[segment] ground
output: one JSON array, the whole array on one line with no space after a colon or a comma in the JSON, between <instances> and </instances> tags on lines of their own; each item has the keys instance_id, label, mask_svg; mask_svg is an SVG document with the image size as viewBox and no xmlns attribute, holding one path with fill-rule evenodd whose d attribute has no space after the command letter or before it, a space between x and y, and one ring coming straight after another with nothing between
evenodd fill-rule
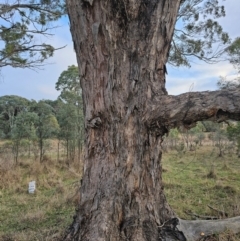
<instances>
[{"instance_id":1,"label":"ground","mask_svg":"<svg viewBox=\"0 0 240 241\"><path fill-rule=\"evenodd\" d=\"M64 164L63 160L57 162L54 152L42 164L30 159L22 158L18 167L13 168L9 163L12 162L5 162L5 168L3 171L3 156L1 156L0 195L0 241L23 241L46 240L52 241L57 240L63 235L66 228L72 221L72 217L75 213L76 204L78 200L77 192L81 175L81 164L75 162L70 168ZM209 206L223 212L229 217L240 215L240 160L234 152L230 149L225 151L225 155L220 158L216 148L209 143L206 145L200 146L194 151L189 151L185 152L174 150L169 150L163 154L163 178L165 186L165 191L168 201L180 218L187 219L193 219L197 216L202 216L221 217L222 214L208 207ZM30 180L36 180L37 190L35 194L31 195L27 193L28 183ZM239 237L233 236L229 233L228 233L211 240L240 240Z\"/></svg>"}]
</instances>

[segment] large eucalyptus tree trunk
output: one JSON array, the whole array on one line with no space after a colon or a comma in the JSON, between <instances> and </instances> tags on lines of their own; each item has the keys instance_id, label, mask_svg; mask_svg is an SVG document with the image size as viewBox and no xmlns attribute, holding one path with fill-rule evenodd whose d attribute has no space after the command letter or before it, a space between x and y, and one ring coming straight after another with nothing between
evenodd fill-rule
<instances>
[{"instance_id":1,"label":"large eucalyptus tree trunk","mask_svg":"<svg viewBox=\"0 0 240 241\"><path fill-rule=\"evenodd\" d=\"M186 229L185 223L178 219L167 203L163 192L161 158L162 154L161 147L163 135L167 133L169 128L184 125L190 125L198 120L211 118L218 114L225 117L228 113L218 107L208 93L190 93L176 97L167 95L165 85L166 63L179 7L181 0L67 0L67 8L69 14L72 34L79 67L83 96L85 120L85 146L84 171L80 193L80 204L73 223L64 240L114 241L127 240L135 241L178 240L186 240L189 236L184 233ZM198 109L198 115L194 116Z\"/></svg>"}]
</instances>

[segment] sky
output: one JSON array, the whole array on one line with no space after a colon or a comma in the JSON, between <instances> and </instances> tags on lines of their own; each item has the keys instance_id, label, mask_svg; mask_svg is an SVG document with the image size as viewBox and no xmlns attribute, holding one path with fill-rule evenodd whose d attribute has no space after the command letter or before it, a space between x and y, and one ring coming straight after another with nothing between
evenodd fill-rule
<instances>
[{"instance_id":1,"label":"sky","mask_svg":"<svg viewBox=\"0 0 240 241\"><path fill-rule=\"evenodd\" d=\"M2 68L0 75L0 96L7 95L16 95L35 100L48 99L55 100L60 93L55 90L55 84L62 71L66 70L68 66L72 65L77 63L69 28L69 23L66 21L62 21L59 28L55 29L54 36L48 39L48 43L50 43L56 47L67 46L54 54L54 57L47 60L47 64L40 70L18 69L7 67ZM225 76L230 77L236 73L234 69L228 62L221 62L214 65L210 65L202 62L192 64L191 68L182 67L180 68L175 68L168 65L168 74L166 80L166 86L169 94L176 95L190 91L194 91L217 90L217 81L219 80L219 76ZM226 17L220 20L219 20L225 31L227 31L232 39L233 39L240 35L240 30L239 26L240 20L240 0L228 0L224 2L226 10Z\"/></svg>"}]
</instances>

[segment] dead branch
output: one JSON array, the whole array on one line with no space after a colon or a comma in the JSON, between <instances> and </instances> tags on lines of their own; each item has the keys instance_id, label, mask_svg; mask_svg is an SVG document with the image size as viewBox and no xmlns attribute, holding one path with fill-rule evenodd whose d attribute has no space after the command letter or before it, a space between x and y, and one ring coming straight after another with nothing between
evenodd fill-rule
<instances>
[{"instance_id":1,"label":"dead branch","mask_svg":"<svg viewBox=\"0 0 240 241\"><path fill-rule=\"evenodd\" d=\"M218 217L214 216L209 216L199 215L190 211L185 211L186 214L190 216L204 220L215 220L220 219Z\"/></svg>"},{"instance_id":2,"label":"dead branch","mask_svg":"<svg viewBox=\"0 0 240 241\"><path fill-rule=\"evenodd\" d=\"M228 217L228 213L225 212L212 207L209 205L207 205L208 207L216 212L222 217Z\"/></svg>"},{"instance_id":3,"label":"dead branch","mask_svg":"<svg viewBox=\"0 0 240 241\"><path fill-rule=\"evenodd\" d=\"M178 219L179 222L177 226L178 230L184 233L184 237L185 236L187 241L195 241L200 239L200 238L209 236L214 234L221 233L227 230L228 230L235 234L240 233L240 216L235 217L227 219L215 220L193 220L193 221Z\"/></svg>"}]
</instances>

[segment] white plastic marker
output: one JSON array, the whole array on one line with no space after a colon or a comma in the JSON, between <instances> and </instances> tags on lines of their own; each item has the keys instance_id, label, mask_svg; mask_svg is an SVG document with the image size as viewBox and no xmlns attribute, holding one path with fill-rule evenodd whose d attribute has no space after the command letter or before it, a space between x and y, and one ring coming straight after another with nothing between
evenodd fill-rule
<instances>
[{"instance_id":1,"label":"white plastic marker","mask_svg":"<svg viewBox=\"0 0 240 241\"><path fill-rule=\"evenodd\" d=\"M31 181L30 183L29 181L29 185L28 192L32 194L35 192L36 186L36 182L35 181Z\"/></svg>"}]
</instances>

